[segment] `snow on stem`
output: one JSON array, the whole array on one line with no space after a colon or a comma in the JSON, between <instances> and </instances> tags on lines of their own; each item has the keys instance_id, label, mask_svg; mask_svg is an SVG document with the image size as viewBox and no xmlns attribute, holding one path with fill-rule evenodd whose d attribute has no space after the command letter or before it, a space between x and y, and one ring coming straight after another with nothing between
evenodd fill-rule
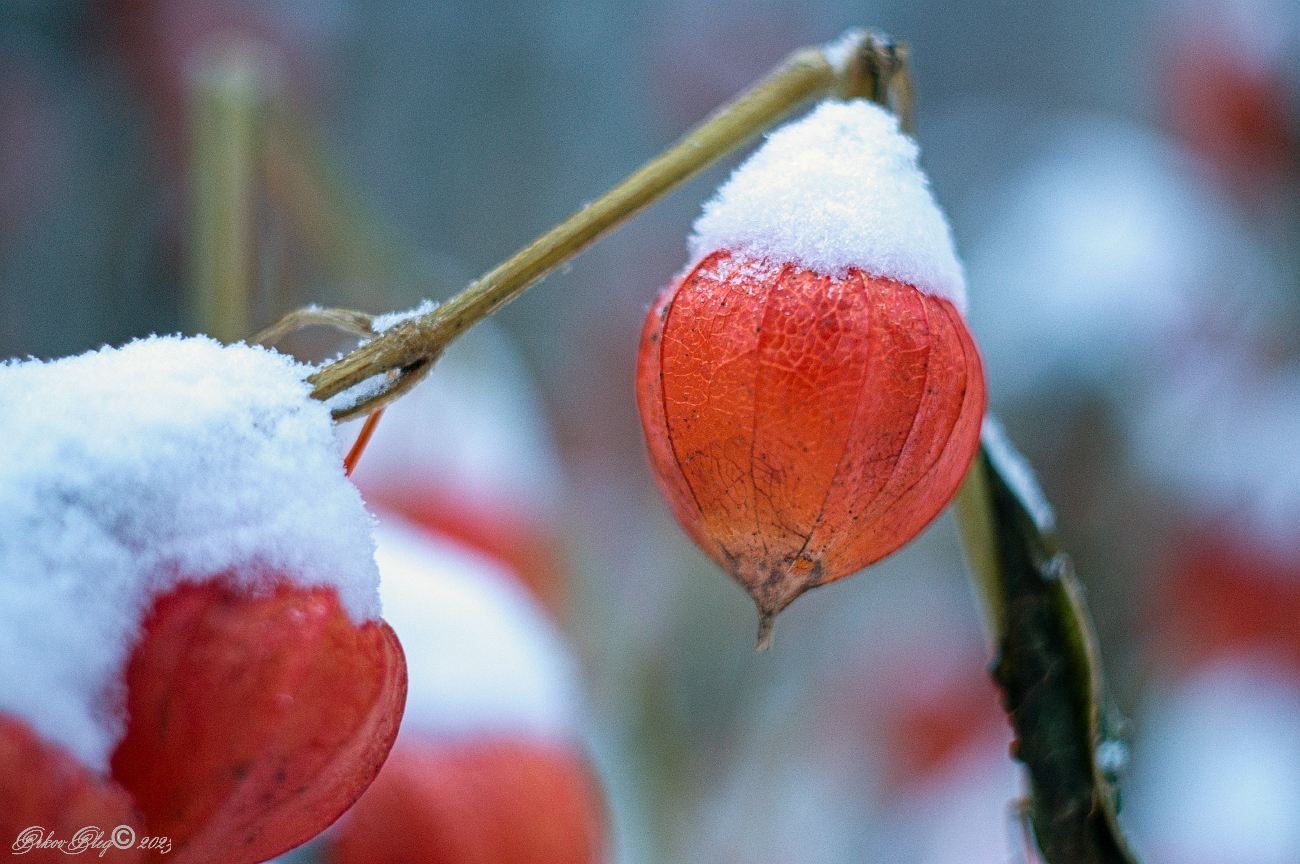
<instances>
[{"instance_id":1,"label":"snow on stem","mask_svg":"<svg viewBox=\"0 0 1300 864\"><path fill-rule=\"evenodd\" d=\"M1012 754L1027 767L1031 793L1020 809L1026 840L1035 843L1046 864L1137 864L1117 821L1119 796L1114 771L1123 746L1115 734L1119 721L1107 695L1097 637L1073 563L1057 544L1051 512L1027 464L1006 438L995 418L985 421L981 449L956 499L956 514L970 573L983 609L995 659L990 672L1003 694L1004 707L1017 736Z\"/></svg>"}]
</instances>

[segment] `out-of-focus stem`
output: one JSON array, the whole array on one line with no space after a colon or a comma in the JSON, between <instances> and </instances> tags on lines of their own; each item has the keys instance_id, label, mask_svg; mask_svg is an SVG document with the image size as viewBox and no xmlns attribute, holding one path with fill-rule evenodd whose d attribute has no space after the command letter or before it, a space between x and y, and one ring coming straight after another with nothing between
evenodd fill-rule
<instances>
[{"instance_id":1,"label":"out-of-focus stem","mask_svg":"<svg viewBox=\"0 0 1300 864\"><path fill-rule=\"evenodd\" d=\"M313 257L324 263L331 275L355 294L363 289L372 295L378 288L391 288L400 277L404 253L362 199L347 183L289 106L272 101L265 113L265 141L262 170L269 198L291 218L298 235L309 244ZM378 299L385 304L393 291L382 291Z\"/></svg>"},{"instance_id":2,"label":"out-of-focus stem","mask_svg":"<svg viewBox=\"0 0 1300 864\"><path fill-rule=\"evenodd\" d=\"M309 378L315 398L325 400L389 370L426 370L453 340L623 222L777 122L808 100L834 95L843 98L864 96L888 103L907 87L905 78L897 80L903 54L891 41L870 32L852 31L830 46L799 50L754 87L715 113L664 153L649 162L596 201L578 211L429 314L392 329ZM409 385L406 371L391 384L334 413L339 420L375 410Z\"/></svg>"},{"instance_id":3,"label":"out-of-focus stem","mask_svg":"<svg viewBox=\"0 0 1300 864\"><path fill-rule=\"evenodd\" d=\"M261 62L253 51L235 45L212 56L199 72L191 92L192 144L190 195L190 286L193 328L227 343L245 337L250 327L255 246L254 240L256 179L259 147L259 115L266 94Z\"/></svg>"}]
</instances>

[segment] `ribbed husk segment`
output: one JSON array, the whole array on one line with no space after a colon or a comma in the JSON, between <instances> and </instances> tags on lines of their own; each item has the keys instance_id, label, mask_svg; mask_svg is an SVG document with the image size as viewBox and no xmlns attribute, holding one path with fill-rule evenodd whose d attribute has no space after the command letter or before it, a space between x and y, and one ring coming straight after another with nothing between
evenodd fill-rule
<instances>
[{"instance_id":1,"label":"ribbed husk segment","mask_svg":"<svg viewBox=\"0 0 1300 864\"><path fill-rule=\"evenodd\" d=\"M318 835L359 798L378 773L396 738L406 698L406 666L398 638L383 620L356 625L345 612L333 588L305 588L286 581L266 596L253 596L217 581L182 585L156 601L127 672L128 728L112 759L113 777L132 793L150 835L170 837L170 851L148 853L147 860L199 864L252 864L270 859Z\"/></svg>"},{"instance_id":2,"label":"ribbed husk segment","mask_svg":"<svg viewBox=\"0 0 1300 864\"><path fill-rule=\"evenodd\" d=\"M661 293L643 330L637 381L638 400L654 472L679 522L705 551L749 590L765 623L805 590L850 574L898 549L926 526L955 494L978 448L985 393L981 363L972 338L953 304L905 284L851 270L840 279L796 267L717 251Z\"/></svg>"}]
</instances>

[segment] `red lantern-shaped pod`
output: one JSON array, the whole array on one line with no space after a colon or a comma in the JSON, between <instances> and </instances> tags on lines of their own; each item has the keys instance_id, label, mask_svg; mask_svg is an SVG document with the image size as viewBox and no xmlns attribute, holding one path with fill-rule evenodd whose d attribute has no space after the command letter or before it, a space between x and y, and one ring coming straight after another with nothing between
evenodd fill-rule
<instances>
[{"instance_id":1,"label":"red lantern-shaped pod","mask_svg":"<svg viewBox=\"0 0 1300 864\"><path fill-rule=\"evenodd\" d=\"M643 331L637 382L638 399L654 471L679 522L716 562L747 587L759 608L762 643L776 614L805 590L850 574L898 549L932 521L956 491L977 449L985 399L980 358L960 314L965 289L947 226L916 163L916 145L899 132L895 118L871 103L825 103L806 119L777 131L708 203L691 240L697 263L662 293Z\"/></svg>"},{"instance_id":2,"label":"red lantern-shaped pod","mask_svg":"<svg viewBox=\"0 0 1300 864\"><path fill-rule=\"evenodd\" d=\"M131 796L116 783L93 772L62 749L45 742L28 724L0 713L0 806L0 837L13 853L27 856L24 860L43 862L65 860L68 853L58 848L44 845L49 839L69 841L86 826L102 827L111 840L111 831L124 824L135 836L141 832L141 822L133 809ZM141 860L143 853L135 849L133 843L126 849L106 848L103 860L123 864Z\"/></svg>"},{"instance_id":3,"label":"red lantern-shaped pod","mask_svg":"<svg viewBox=\"0 0 1300 864\"><path fill-rule=\"evenodd\" d=\"M407 693L402 649L390 627L382 621L351 623L334 590L282 585L268 596L252 597L213 581L200 585L185 585L157 600L127 672L129 727L113 758L113 777L132 793L150 834L169 837L170 845L156 860L191 862L260 862L312 839L355 802L375 778L395 740Z\"/></svg>"},{"instance_id":4,"label":"red lantern-shaped pod","mask_svg":"<svg viewBox=\"0 0 1300 864\"><path fill-rule=\"evenodd\" d=\"M200 339L151 339L51 363L0 365L0 434L25 457L0 463L0 774L0 827L28 817L66 843L88 825L104 832L106 859L256 864L306 841L327 827L367 788L393 743L406 699L405 663L397 637L379 617L378 576L368 514L343 471L327 407L309 398L305 367L272 352Z\"/></svg>"},{"instance_id":5,"label":"red lantern-shaped pod","mask_svg":"<svg viewBox=\"0 0 1300 864\"><path fill-rule=\"evenodd\" d=\"M400 736L382 772L353 809L326 835L328 860L341 864L418 864L422 862L481 862L485 864L598 864L605 858L603 801L581 741L581 719L573 663L553 624L502 565L445 537L387 518L376 532L384 605L407 650L411 675L410 697Z\"/></svg>"}]
</instances>

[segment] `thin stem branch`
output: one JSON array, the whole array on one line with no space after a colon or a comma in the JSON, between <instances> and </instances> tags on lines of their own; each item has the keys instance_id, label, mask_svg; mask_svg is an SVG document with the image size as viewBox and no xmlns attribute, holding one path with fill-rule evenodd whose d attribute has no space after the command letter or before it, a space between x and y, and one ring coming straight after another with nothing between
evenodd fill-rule
<instances>
[{"instance_id":1,"label":"thin stem branch","mask_svg":"<svg viewBox=\"0 0 1300 864\"><path fill-rule=\"evenodd\" d=\"M379 408L370 414L365 421L343 463L345 476L351 476L372 436L375 429L384 412L384 408Z\"/></svg>"},{"instance_id":2,"label":"thin stem branch","mask_svg":"<svg viewBox=\"0 0 1300 864\"><path fill-rule=\"evenodd\" d=\"M295 235L309 245L313 259L322 263L331 277L354 296L364 291L381 308L387 308L396 288L406 289L405 259L410 255L395 238L397 232L383 222L347 182L326 149L318 145L297 113L282 100L271 101L265 112L263 175L269 200L294 226Z\"/></svg>"},{"instance_id":3,"label":"thin stem branch","mask_svg":"<svg viewBox=\"0 0 1300 864\"><path fill-rule=\"evenodd\" d=\"M289 313L250 338L249 343L273 345L288 335L306 327L315 325L328 326L353 335L365 338L372 338L377 335L372 326L372 315L353 310L308 306Z\"/></svg>"},{"instance_id":4,"label":"thin stem branch","mask_svg":"<svg viewBox=\"0 0 1300 864\"><path fill-rule=\"evenodd\" d=\"M388 371L401 370L399 377L366 395L362 400L334 411L336 419L347 419L382 406L418 381L453 340L629 218L770 127L809 100L833 95L841 98L868 97L889 105L911 88L902 69L905 53L885 37L862 31L852 31L831 45L797 51L764 79L590 205L583 208L470 285L463 292L425 316L405 322L309 377L315 399L326 400Z\"/></svg>"}]
</instances>

